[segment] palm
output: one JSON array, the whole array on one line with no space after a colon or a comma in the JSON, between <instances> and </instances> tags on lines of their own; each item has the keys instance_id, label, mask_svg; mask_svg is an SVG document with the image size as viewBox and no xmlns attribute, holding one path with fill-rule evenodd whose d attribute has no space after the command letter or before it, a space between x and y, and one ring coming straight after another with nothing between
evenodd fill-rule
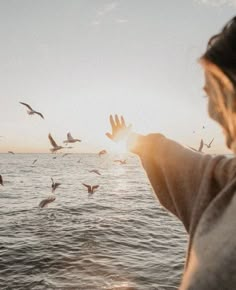
<instances>
[{"instance_id":1,"label":"palm","mask_svg":"<svg viewBox=\"0 0 236 290\"><path fill-rule=\"evenodd\" d=\"M122 116L119 118L116 114L114 119L112 115L110 115L110 121L112 132L110 133L106 133L106 136L112 140L116 142L124 139L127 138L131 130L131 125L127 126L126 125L123 116Z\"/></svg>"}]
</instances>

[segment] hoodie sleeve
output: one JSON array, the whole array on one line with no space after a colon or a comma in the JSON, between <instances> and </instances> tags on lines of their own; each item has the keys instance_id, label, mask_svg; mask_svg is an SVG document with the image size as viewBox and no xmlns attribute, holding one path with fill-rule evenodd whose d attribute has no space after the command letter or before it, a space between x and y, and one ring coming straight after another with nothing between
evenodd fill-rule
<instances>
[{"instance_id":1,"label":"hoodie sleeve","mask_svg":"<svg viewBox=\"0 0 236 290\"><path fill-rule=\"evenodd\" d=\"M196 152L188 149L173 141L166 138L160 134L150 134L146 136L132 134L129 139L128 144L130 151L136 154L140 157L143 166L150 181L155 193L161 204L180 219L188 232L196 199L199 200L197 197L200 192L210 196L204 199L209 203L214 196L211 191L214 191L214 195L225 185L232 174L232 170L236 167L234 162L230 161L230 159L223 156L214 157ZM201 190L203 186L208 190Z\"/></svg>"}]
</instances>

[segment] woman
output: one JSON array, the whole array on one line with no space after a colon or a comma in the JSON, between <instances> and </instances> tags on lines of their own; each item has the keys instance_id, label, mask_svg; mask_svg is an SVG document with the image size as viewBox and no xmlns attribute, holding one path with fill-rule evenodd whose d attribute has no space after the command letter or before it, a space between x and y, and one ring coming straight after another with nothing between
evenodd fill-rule
<instances>
[{"instance_id":1,"label":"woman","mask_svg":"<svg viewBox=\"0 0 236 290\"><path fill-rule=\"evenodd\" d=\"M144 136L133 133L126 125L123 117L119 118L116 114L115 118L110 116L112 132L105 134L115 142L126 137L130 151L138 155L154 190L161 204L180 219L189 235L189 243L182 282L179 289L184 290L231 290L236 289L236 158L229 159L224 156L213 157L189 150L159 134L151 134ZM209 115L221 125L225 134L227 146L236 153L236 16L224 28L220 33L214 36L209 40L206 52L200 59L205 75L205 84L204 89L208 96L208 107Z\"/></svg>"}]
</instances>

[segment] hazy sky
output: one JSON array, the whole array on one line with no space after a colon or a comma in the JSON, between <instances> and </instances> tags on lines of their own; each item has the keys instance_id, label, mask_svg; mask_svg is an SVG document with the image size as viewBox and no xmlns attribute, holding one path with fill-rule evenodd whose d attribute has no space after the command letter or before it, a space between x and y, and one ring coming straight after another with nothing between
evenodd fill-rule
<instances>
[{"instance_id":1,"label":"hazy sky","mask_svg":"<svg viewBox=\"0 0 236 290\"><path fill-rule=\"evenodd\" d=\"M50 144L47 136L50 131L57 142L61 144L69 130L73 136L84 140L75 146L72 152L89 152L113 147L112 142L104 135L110 128L108 118L110 113L123 114L128 122L133 124L133 129L140 133L160 132L183 144L197 147L201 137L208 143L215 136L213 152L227 152L221 130L207 115L207 101L202 90L203 82L203 74L197 60L205 50L208 39L220 30L227 21L234 16L236 1L172 0L42 0L38 1L26 0L0 0L0 37L1 41L0 60L0 75L1 125L0 152L11 150L18 152L49 152ZM36 115L30 117L19 101L25 102L44 114L45 120Z\"/></svg>"}]
</instances>

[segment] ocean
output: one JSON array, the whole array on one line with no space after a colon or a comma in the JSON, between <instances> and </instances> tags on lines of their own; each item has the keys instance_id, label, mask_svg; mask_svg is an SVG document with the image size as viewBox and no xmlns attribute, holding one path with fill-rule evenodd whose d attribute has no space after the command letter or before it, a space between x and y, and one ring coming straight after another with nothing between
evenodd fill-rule
<instances>
[{"instance_id":1,"label":"ocean","mask_svg":"<svg viewBox=\"0 0 236 290\"><path fill-rule=\"evenodd\" d=\"M71 154L63 157L63 154L0 154L0 173L3 177L4 185L0 187L0 290L7 290L21 289L26 290L41 290L45 289L74 290L167 290L178 289L183 270L188 237L181 223L161 206L154 194L138 158L129 155L126 164L120 164L113 160L118 158L108 154L100 157L96 154ZM39 208L40 201L52 195L51 190L51 177L62 184L55 191L56 200L44 208ZM87 189L82 183L100 186L92 196L88 196ZM101 175L88 171L98 169ZM38 160L33 164L34 159Z\"/></svg>"}]
</instances>

